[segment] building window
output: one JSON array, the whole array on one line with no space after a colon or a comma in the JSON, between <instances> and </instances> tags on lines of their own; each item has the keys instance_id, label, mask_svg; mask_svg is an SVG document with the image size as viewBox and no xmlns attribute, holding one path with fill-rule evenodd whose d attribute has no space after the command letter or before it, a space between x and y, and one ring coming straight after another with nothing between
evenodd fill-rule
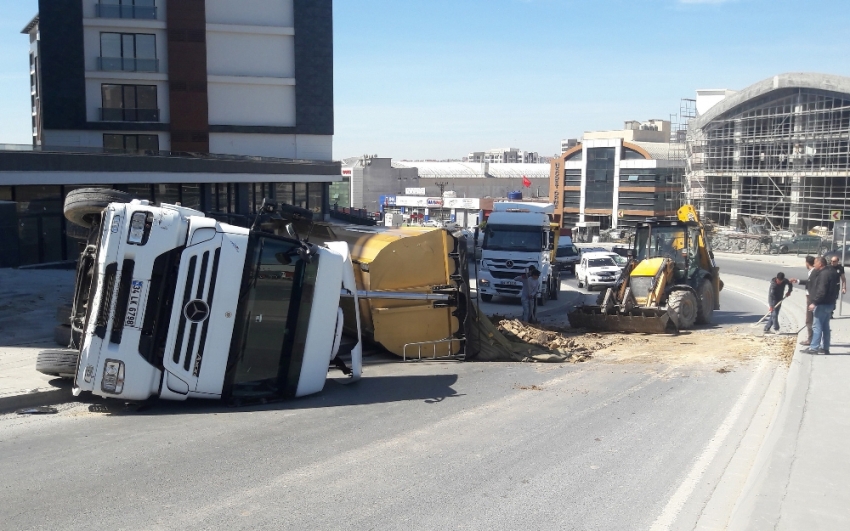
<instances>
[{"instance_id":1,"label":"building window","mask_svg":"<svg viewBox=\"0 0 850 531\"><path fill-rule=\"evenodd\" d=\"M126 85L102 84L102 97L101 120L106 121L155 122L159 121L159 115L157 107L157 93L156 86L142 85Z\"/></svg>"},{"instance_id":2,"label":"building window","mask_svg":"<svg viewBox=\"0 0 850 531\"><path fill-rule=\"evenodd\" d=\"M101 55L98 59L99 69L103 71L125 71L158 72L158 62L156 56L156 42L155 35L149 34L105 33L101 35Z\"/></svg>"},{"instance_id":3,"label":"building window","mask_svg":"<svg viewBox=\"0 0 850 531\"><path fill-rule=\"evenodd\" d=\"M156 19L156 13L155 0L100 0L96 7L96 13L99 18L120 18L143 19Z\"/></svg>"},{"instance_id":4,"label":"building window","mask_svg":"<svg viewBox=\"0 0 850 531\"><path fill-rule=\"evenodd\" d=\"M104 149L110 151L151 152L155 152L159 151L158 135L140 134L103 134L103 141Z\"/></svg>"},{"instance_id":5,"label":"building window","mask_svg":"<svg viewBox=\"0 0 850 531\"><path fill-rule=\"evenodd\" d=\"M308 208L315 213L322 213L323 193L324 183L308 183Z\"/></svg>"}]
</instances>

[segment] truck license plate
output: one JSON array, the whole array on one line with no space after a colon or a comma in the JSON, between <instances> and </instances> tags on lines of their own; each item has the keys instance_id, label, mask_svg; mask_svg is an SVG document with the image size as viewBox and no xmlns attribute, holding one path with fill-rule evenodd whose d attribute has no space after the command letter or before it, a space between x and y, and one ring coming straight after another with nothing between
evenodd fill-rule
<instances>
[{"instance_id":1,"label":"truck license plate","mask_svg":"<svg viewBox=\"0 0 850 531\"><path fill-rule=\"evenodd\" d=\"M131 287L127 306L127 310L124 327L141 328L141 320L139 314L139 309L144 289L145 281L139 280L132 280Z\"/></svg>"}]
</instances>

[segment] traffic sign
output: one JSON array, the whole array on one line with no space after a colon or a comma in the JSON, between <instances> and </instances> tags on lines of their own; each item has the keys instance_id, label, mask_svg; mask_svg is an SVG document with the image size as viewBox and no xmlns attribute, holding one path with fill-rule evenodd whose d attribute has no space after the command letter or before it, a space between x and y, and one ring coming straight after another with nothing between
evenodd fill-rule
<instances>
[{"instance_id":1,"label":"traffic sign","mask_svg":"<svg viewBox=\"0 0 850 531\"><path fill-rule=\"evenodd\" d=\"M838 210L834 210L830 211L830 220L834 221L838 221L842 219L842 211Z\"/></svg>"},{"instance_id":2,"label":"traffic sign","mask_svg":"<svg viewBox=\"0 0 850 531\"><path fill-rule=\"evenodd\" d=\"M617 216L619 218L623 218L624 216L624 210L620 209L619 211L618 209Z\"/></svg>"}]
</instances>

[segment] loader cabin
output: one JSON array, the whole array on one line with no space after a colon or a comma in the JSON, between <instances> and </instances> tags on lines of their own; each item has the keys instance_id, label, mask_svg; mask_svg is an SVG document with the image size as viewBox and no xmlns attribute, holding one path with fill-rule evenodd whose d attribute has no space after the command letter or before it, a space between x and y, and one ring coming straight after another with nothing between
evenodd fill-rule
<instances>
[{"instance_id":1,"label":"loader cabin","mask_svg":"<svg viewBox=\"0 0 850 531\"><path fill-rule=\"evenodd\" d=\"M700 228L697 222L689 222L674 221L670 222L656 222L639 224L636 228L635 238L634 257L638 262L651 258L668 258L674 261L676 280L684 280L693 277L699 268L699 246Z\"/></svg>"}]
</instances>

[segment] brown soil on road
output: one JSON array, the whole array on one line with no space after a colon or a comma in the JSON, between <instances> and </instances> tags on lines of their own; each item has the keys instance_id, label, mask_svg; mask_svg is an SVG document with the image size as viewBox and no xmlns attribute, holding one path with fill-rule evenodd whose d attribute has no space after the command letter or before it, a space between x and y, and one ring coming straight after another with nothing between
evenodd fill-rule
<instances>
[{"instance_id":1,"label":"brown soil on road","mask_svg":"<svg viewBox=\"0 0 850 531\"><path fill-rule=\"evenodd\" d=\"M702 365L722 373L731 371L737 365L765 358L789 364L795 349L795 335L763 335L747 326L718 329L699 329L684 331L678 334L631 334L595 332L542 325L528 325L517 320L492 317L493 322L508 340L517 345L514 351L525 355L523 361L538 362L582 362L592 358L601 362L625 364L647 364L662 363L669 366L683 366Z\"/></svg>"}]
</instances>

